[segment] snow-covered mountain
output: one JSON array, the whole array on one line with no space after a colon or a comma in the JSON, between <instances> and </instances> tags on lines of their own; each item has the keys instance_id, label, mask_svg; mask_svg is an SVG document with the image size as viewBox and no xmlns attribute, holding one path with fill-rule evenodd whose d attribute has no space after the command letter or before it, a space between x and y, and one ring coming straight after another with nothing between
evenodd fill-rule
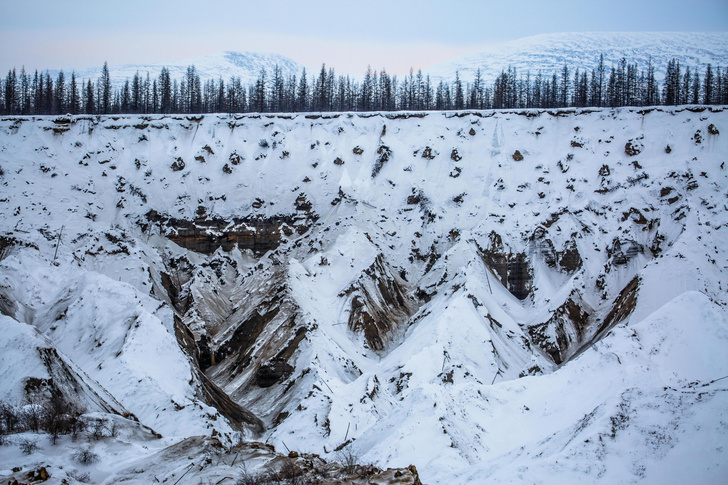
<instances>
[{"instance_id":1,"label":"snow-covered mountain","mask_svg":"<svg viewBox=\"0 0 728 485\"><path fill-rule=\"evenodd\" d=\"M464 81L471 82L480 68L483 81L490 83L503 71L513 67L524 76L529 71L533 77L540 71L545 75L560 74L564 64L568 65L572 74L576 68L590 70L597 67L600 54L604 55L605 66L609 69L624 57L630 63L636 63L640 69L646 69L651 58L657 79L662 82L668 61L674 58L680 61L681 66L699 70L702 76L707 65L728 67L728 32L578 32L536 35L506 42L494 43L480 51L464 55L423 69L436 82L442 80L452 83L457 72ZM148 73L152 79L157 78L163 67L167 66L173 79L183 79L189 65L194 65L202 80L211 79L228 81L231 76L239 77L245 86L254 83L263 68L270 77L277 64L284 76L295 75L300 76L303 65L285 56L265 53L224 51L216 54L156 64L109 65L112 83L118 87L139 72L143 77ZM79 79L96 81L101 76L101 65L74 70ZM361 78L362 73L350 73L356 78ZM58 75L56 70L50 72L52 76Z\"/></svg>"},{"instance_id":2,"label":"snow-covered mountain","mask_svg":"<svg viewBox=\"0 0 728 485\"><path fill-rule=\"evenodd\" d=\"M284 76L295 75L300 76L303 66L289 58L275 54L252 52L240 52L226 51L220 53L164 63L152 64L109 65L109 71L113 85L119 87L128 79L131 80L137 72L144 77L148 74L152 80L158 77L163 67L169 68L171 79L182 79L186 74L188 66L194 65L201 80L213 79L217 81L221 78L227 83L232 76L240 78L244 86L254 83L263 68L269 77L277 64ZM102 66L97 66L75 70L78 79L97 81L101 74ZM57 70L50 73L57 76ZM70 75L70 71L66 71L66 75Z\"/></svg>"},{"instance_id":3,"label":"snow-covered mountain","mask_svg":"<svg viewBox=\"0 0 728 485\"><path fill-rule=\"evenodd\" d=\"M323 460L354 458L386 469L374 483L466 483L721 483L728 473L724 445L728 437L728 297L728 167L728 109L686 108L418 113L4 118L0 124L0 400L18 406L60 395L85 407L84 419L117 423L122 434L88 444L102 459L90 468L75 462L72 438L27 456L10 444L0 454L1 476L21 476L12 467L49 465L57 481L87 470L93 483L175 483L207 483L286 463L331 482Z\"/></svg>"},{"instance_id":4,"label":"snow-covered mountain","mask_svg":"<svg viewBox=\"0 0 728 485\"><path fill-rule=\"evenodd\" d=\"M554 73L560 74L566 63L573 77L575 68L591 70L598 65L600 54L604 55L605 66L609 69L624 57L630 63L636 63L640 69L646 70L651 57L657 77L661 82L669 60L676 58L683 67L697 68L702 76L707 65L728 67L728 32L644 32L578 32L535 35L508 42L495 43L478 52L467 54L427 68L423 72L435 80L443 79L452 82L457 71L463 80L472 82L479 67L484 80L490 83L503 71L513 66L522 76L529 72L534 76L541 72L549 77Z\"/></svg>"}]
</instances>

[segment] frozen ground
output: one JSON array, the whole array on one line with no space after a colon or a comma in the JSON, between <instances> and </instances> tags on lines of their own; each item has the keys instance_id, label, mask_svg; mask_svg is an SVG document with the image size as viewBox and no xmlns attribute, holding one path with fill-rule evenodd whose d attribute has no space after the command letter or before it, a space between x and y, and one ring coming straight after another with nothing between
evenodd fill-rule
<instances>
[{"instance_id":1,"label":"frozen ground","mask_svg":"<svg viewBox=\"0 0 728 485\"><path fill-rule=\"evenodd\" d=\"M728 113L722 109L683 108L446 113L169 117L12 118L0 120L0 348L0 401L26 406L29 378L46 379L48 394L55 389L85 407L87 419L117 420L121 435L87 443L63 436L59 447L40 437L41 449L26 457L15 444L0 447L0 470L51 465L56 483L73 468L99 483L177 478L189 467L187 483L214 482L239 469L229 466L240 439L267 442L280 451L295 450L334 460L338 447L382 468L415 465L424 483L725 483L728 473L725 445L728 435L728 324L726 317L728 190ZM73 449L89 445L102 459L86 469L72 459ZM262 455L247 462L257 468L275 459L268 448Z\"/></svg>"}]
</instances>

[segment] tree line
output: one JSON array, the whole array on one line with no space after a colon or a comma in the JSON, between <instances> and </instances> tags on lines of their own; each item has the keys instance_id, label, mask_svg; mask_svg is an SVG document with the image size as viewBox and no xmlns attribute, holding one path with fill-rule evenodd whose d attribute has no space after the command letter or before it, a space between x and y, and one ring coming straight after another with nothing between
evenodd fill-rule
<instances>
[{"instance_id":1,"label":"tree line","mask_svg":"<svg viewBox=\"0 0 728 485\"><path fill-rule=\"evenodd\" d=\"M655 80L655 68L651 61L642 69L623 58L608 69L601 55L597 66L590 70L577 68L572 72L566 64L560 71L547 74L519 73L513 66L505 70L489 85L483 80L479 68L472 83L463 82L456 71L455 80L434 82L420 70L399 78L388 74L384 68L379 72L368 68L362 80L340 75L322 65L320 71L310 76L304 67L300 75L284 75L277 65L270 73L263 69L254 83L245 86L239 77L202 81L195 67L190 65L181 79L173 79L167 67L153 78L138 72L120 86L112 86L108 64L104 65L97 81L77 79L74 71L69 77L62 71L52 77L48 71L29 73L12 69L0 83L0 114L15 115L189 113L228 113L267 112L441 110L520 108L605 107L695 104L728 104L728 69L706 67L704 73L680 65L677 59L669 60L662 85Z\"/></svg>"}]
</instances>

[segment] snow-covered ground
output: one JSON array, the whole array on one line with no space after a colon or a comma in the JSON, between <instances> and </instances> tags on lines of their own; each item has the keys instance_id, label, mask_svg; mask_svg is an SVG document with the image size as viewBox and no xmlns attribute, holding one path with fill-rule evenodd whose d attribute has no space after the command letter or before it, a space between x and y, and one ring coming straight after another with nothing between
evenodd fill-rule
<instances>
[{"instance_id":1,"label":"snow-covered ground","mask_svg":"<svg viewBox=\"0 0 728 485\"><path fill-rule=\"evenodd\" d=\"M13 118L0 120L0 325L0 401L24 405L28 377L59 380L59 364L71 377L58 387L96 416L135 415L125 436L94 445L103 459L92 469L94 481L112 483L136 469L179 477L188 465L186 450L208 446L193 436L217 436L224 447L252 437L276 446L336 459L340 447L382 468L416 465L423 483L724 483L728 475L724 449L728 436L728 325L726 309L728 205L728 110L681 108L266 116ZM70 456L47 445L28 458L6 444L0 469L48 463L57 468ZM233 409L214 393L217 385L241 407ZM240 244L228 252L213 248L232 236ZM165 458L142 463L145 447ZM37 349L56 349L52 366ZM241 423L234 418L247 410L258 417ZM238 249L257 237L257 250Z\"/></svg>"}]
</instances>

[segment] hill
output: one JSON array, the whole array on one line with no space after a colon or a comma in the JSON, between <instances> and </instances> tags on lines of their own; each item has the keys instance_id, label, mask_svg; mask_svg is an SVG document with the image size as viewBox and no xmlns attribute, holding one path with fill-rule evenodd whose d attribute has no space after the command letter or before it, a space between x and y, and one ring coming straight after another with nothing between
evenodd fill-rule
<instances>
[{"instance_id":1,"label":"hill","mask_svg":"<svg viewBox=\"0 0 728 485\"><path fill-rule=\"evenodd\" d=\"M242 52L227 51L216 54L163 63L151 64L140 64L110 65L109 70L112 83L115 87L120 87L127 79L131 80L137 71L145 78L147 72L152 80L158 78L162 68L168 67L171 79L181 79L185 76L188 66L194 65L202 81L213 79L217 81L220 77L227 83L232 76L239 77L244 86L254 83L263 68L270 76L277 64L284 76L295 75L299 76L304 66L282 55L253 52ZM76 75L78 79L97 81L101 74L102 66L96 66L76 70ZM58 71L50 71L55 78ZM69 71L64 72L69 75Z\"/></svg>"},{"instance_id":2,"label":"hill","mask_svg":"<svg viewBox=\"0 0 728 485\"><path fill-rule=\"evenodd\" d=\"M548 76L554 73L560 74L565 64L573 73L576 68L591 70L596 68L602 53L607 69L616 64L624 57L628 63L636 63L640 69L646 69L650 58L655 68L657 80L662 81L669 61L675 57L683 68L689 66L693 71L696 67L702 75L707 65L728 67L728 32L709 33L617 32L581 32L546 34L528 37L508 42L496 43L480 51L464 55L424 69L422 73L430 75L433 80L454 80L456 70L464 81L472 82L479 67L484 80L490 83L503 71L513 66L522 76L529 72L534 76L540 72Z\"/></svg>"}]
</instances>

